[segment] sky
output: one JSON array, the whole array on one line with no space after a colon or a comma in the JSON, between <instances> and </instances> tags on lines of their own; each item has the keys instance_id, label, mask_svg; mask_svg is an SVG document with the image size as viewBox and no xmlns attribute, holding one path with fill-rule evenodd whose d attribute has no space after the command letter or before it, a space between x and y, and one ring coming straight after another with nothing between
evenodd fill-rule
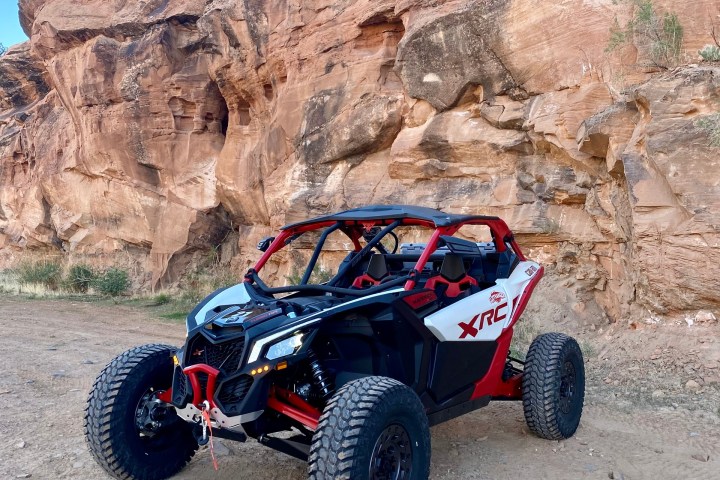
<instances>
[{"instance_id":1,"label":"sky","mask_svg":"<svg viewBox=\"0 0 720 480\"><path fill-rule=\"evenodd\" d=\"M28 40L24 33L19 23L18 13L17 0L0 0L0 42L6 47Z\"/></svg>"}]
</instances>

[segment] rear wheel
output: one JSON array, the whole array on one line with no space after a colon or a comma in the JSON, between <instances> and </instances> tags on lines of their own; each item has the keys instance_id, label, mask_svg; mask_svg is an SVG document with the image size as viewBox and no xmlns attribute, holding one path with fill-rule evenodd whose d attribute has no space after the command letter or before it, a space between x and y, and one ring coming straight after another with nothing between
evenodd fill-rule
<instances>
[{"instance_id":1,"label":"rear wheel","mask_svg":"<svg viewBox=\"0 0 720 480\"><path fill-rule=\"evenodd\" d=\"M559 440L571 437L578 428L583 408L585 384L585 377L583 357L579 346L573 338L561 333L548 333L539 336L532 342L526 358L523 376L522 393L524 413L529 428L537 435L545 439Z\"/></svg>"},{"instance_id":2,"label":"rear wheel","mask_svg":"<svg viewBox=\"0 0 720 480\"><path fill-rule=\"evenodd\" d=\"M165 345L145 345L128 350L111 361L98 376L90 393L85 413L85 435L90 451L100 465L112 476L119 479L158 480L172 476L184 467L198 448L191 426L176 415L174 408L158 399L157 394L171 387L173 363L171 357L176 349Z\"/></svg>"},{"instance_id":3,"label":"rear wheel","mask_svg":"<svg viewBox=\"0 0 720 480\"><path fill-rule=\"evenodd\" d=\"M373 376L352 381L340 388L330 400L325 409L313 438L309 461L309 477L314 480L344 479L361 480L421 480L429 478L430 454L430 437L428 421L422 404L416 394L408 387L395 379Z\"/></svg>"}]
</instances>

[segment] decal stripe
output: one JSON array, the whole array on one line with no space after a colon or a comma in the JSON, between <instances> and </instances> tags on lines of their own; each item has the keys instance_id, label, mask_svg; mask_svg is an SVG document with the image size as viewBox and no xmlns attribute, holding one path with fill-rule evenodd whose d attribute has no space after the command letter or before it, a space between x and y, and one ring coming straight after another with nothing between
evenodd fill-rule
<instances>
[{"instance_id":1,"label":"decal stripe","mask_svg":"<svg viewBox=\"0 0 720 480\"><path fill-rule=\"evenodd\" d=\"M530 293L542 276L543 268L535 262L524 261L517 266L509 278L498 279L495 284L481 291L461 299L425 317L423 322L440 341L488 341L495 340L518 319L528 301Z\"/></svg>"}]
</instances>

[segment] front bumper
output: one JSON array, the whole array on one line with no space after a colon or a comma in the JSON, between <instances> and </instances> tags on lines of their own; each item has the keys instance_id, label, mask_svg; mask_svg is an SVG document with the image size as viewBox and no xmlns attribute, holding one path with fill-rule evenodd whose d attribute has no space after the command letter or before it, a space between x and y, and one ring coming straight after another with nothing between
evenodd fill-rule
<instances>
[{"instance_id":1,"label":"front bumper","mask_svg":"<svg viewBox=\"0 0 720 480\"><path fill-rule=\"evenodd\" d=\"M216 407L210 409L210 415L213 429L226 429L236 433L246 434L242 424L257 420L263 414L263 410L248 413L229 417L226 415ZM194 404L188 404L182 408L175 407L178 416L187 422L200 425L202 412Z\"/></svg>"},{"instance_id":2,"label":"front bumper","mask_svg":"<svg viewBox=\"0 0 720 480\"><path fill-rule=\"evenodd\" d=\"M219 370L207 364L196 364L183 368L176 364L173 381L172 400L178 415L186 421L200 424L202 411L198 407L207 401L211 418L213 422L213 428L227 429L239 433L244 433L243 423L254 421L262 415L263 409L235 415L227 415L228 407L233 410L240 410L243 406L245 398L253 383L253 379L247 375L236 375L224 380L219 381L223 373ZM235 402L223 405L220 400Z\"/></svg>"}]
</instances>

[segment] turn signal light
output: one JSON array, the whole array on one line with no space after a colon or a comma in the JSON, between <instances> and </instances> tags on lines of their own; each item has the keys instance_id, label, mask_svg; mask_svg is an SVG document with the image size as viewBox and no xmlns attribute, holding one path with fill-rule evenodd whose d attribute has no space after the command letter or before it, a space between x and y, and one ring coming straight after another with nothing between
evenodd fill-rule
<instances>
[{"instance_id":1,"label":"turn signal light","mask_svg":"<svg viewBox=\"0 0 720 480\"><path fill-rule=\"evenodd\" d=\"M257 369L253 369L250 373L252 374L250 375L256 375L265 372L269 371L269 368L271 368L267 365L259 367Z\"/></svg>"}]
</instances>

